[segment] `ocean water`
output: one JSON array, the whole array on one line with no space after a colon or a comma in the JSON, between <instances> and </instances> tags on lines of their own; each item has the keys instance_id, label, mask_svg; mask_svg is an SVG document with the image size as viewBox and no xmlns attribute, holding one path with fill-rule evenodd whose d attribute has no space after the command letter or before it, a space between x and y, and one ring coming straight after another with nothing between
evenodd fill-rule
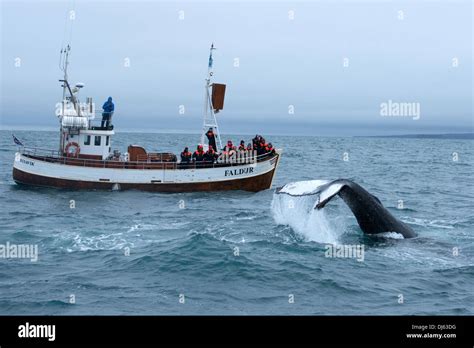
<instances>
[{"instance_id":1,"label":"ocean water","mask_svg":"<svg viewBox=\"0 0 474 348\"><path fill-rule=\"evenodd\" d=\"M0 258L0 314L102 315L107 314L179 315L184 314L267 314L277 315L374 314L378 315L425 314L474 314L474 149L472 140L372 138L267 137L275 146L285 149L272 189L257 193L235 192L164 194L134 191L116 192L63 190L21 187L12 181L11 171L15 150L9 131L2 131L0 142L0 244L34 244L38 246L38 261ZM416 238L404 240L389 234L383 237L364 236L352 214L338 197L317 214L311 211L313 197L297 199L291 211L285 211L285 205L275 208L274 189L294 180L349 178L359 183L379 198L394 215L410 225L419 234ZM151 151L180 151L184 145L193 146L199 139L199 135L122 133L115 136L113 146L123 150L131 143L143 144ZM353 258L330 258L325 255L327 244L364 245L363 262ZM29 145L56 148L57 133L17 131L16 136ZM231 136L234 142L251 137ZM398 209L399 200L403 200L403 209ZM457 153L459 161L453 161L453 153ZM71 199L75 201L75 209L70 208Z\"/></svg>"}]
</instances>

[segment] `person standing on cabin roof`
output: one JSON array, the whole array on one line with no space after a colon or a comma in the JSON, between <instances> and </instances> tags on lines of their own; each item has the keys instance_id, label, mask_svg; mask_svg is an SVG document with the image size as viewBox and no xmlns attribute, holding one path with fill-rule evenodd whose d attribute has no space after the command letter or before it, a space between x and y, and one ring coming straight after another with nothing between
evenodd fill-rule
<instances>
[{"instance_id":1,"label":"person standing on cabin roof","mask_svg":"<svg viewBox=\"0 0 474 348\"><path fill-rule=\"evenodd\" d=\"M112 97L108 97L108 99L103 105L103 110L102 117L101 128L104 128L104 124L107 129L108 129L110 124L111 124L111 120L114 110L114 104L112 101Z\"/></svg>"},{"instance_id":2,"label":"person standing on cabin roof","mask_svg":"<svg viewBox=\"0 0 474 348\"><path fill-rule=\"evenodd\" d=\"M213 129L212 127L207 131L206 136L207 137L209 144L209 146L211 149L212 147L214 151L217 151L216 142L215 133L214 135Z\"/></svg>"}]
</instances>

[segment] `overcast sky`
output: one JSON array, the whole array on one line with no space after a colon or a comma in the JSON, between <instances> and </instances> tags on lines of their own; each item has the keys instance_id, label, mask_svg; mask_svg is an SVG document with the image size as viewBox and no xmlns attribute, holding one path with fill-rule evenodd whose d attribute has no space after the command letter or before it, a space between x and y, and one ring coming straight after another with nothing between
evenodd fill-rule
<instances>
[{"instance_id":1,"label":"overcast sky","mask_svg":"<svg viewBox=\"0 0 474 348\"><path fill-rule=\"evenodd\" d=\"M225 108L219 116L221 132L228 133L343 135L467 132L473 131L472 2L404 1L383 2L367 1L278 2L274 1L257 2L233 1L224 4L216 1L199 2L143 1L7 1L1 0L1 128L14 126L56 127L55 106L62 94L58 80L62 75L58 65L60 47L70 41L72 49L70 61L70 82L83 82L82 99L90 95L100 106L108 96L113 96L116 107L114 122L119 130L139 129L201 131L204 86L210 45L213 41L217 49L214 55L214 81L227 84ZM421 115L418 120L408 117L382 117L379 104L389 101L419 103ZM75 20L69 20L70 10L75 10ZM185 114L179 115L179 105L184 105Z\"/></svg>"}]
</instances>

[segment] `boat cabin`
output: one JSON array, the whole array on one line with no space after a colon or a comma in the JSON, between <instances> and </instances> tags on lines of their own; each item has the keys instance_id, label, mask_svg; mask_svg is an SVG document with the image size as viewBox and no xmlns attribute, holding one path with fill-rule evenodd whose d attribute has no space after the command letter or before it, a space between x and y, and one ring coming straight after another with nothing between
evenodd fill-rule
<instances>
[{"instance_id":1,"label":"boat cabin","mask_svg":"<svg viewBox=\"0 0 474 348\"><path fill-rule=\"evenodd\" d=\"M61 136L60 149L61 155L68 157L103 160L108 159L111 155L111 149L112 137L114 134L113 126L105 127L95 126L93 122L95 118L95 107L92 102L92 98L87 98L86 104L81 104L76 96L84 84L77 84L71 91L71 96L66 96L61 104L60 109L57 114L60 119Z\"/></svg>"},{"instance_id":2,"label":"boat cabin","mask_svg":"<svg viewBox=\"0 0 474 348\"><path fill-rule=\"evenodd\" d=\"M112 135L114 135L114 131L100 131L88 129L84 129L77 134L66 133L64 152L65 157L72 153L68 151L73 144L77 149L77 155L71 157L103 160L107 159L111 154L111 143ZM72 144L69 148L67 144Z\"/></svg>"}]
</instances>

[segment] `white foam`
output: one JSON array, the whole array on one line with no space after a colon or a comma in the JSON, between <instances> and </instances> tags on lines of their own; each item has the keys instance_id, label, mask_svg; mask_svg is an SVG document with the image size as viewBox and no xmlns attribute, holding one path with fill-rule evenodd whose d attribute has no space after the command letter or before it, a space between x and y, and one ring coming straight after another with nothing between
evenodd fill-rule
<instances>
[{"instance_id":1,"label":"white foam","mask_svg":"<svg viewBox=\"0 0 474 348\"><path fill-rule=\"evenodd\" d=\"M384 238L397 239L404 239L404 236L401 234L397 232L383 232L376 235Z\"/></svg>"},{"instance_id":2,"label":"white foam","mask_svg":"<svg viewBox=\"0 0 474 348\"><path fill-rule=\"evenodd\" d=\"M338 226L336 220L331 220L327 219L325 210L317 210L313 209L316 198L313 196L299 196L295 197L282 194L275 193L272 202L272 211L274 219L277 224L289 226L297 233L309 240L321 243L325 243L338 244L338 240L345 229ZM307 185L305 189L299 188L295 192L307 192L306 188L312 185ZM294 192L293 188L287 188Z\"/></svg>"},{"instance_id":3,"label":"white foam","mask_svg":"<svg viewBox=\"0 0 474 348\"><path fill-rule=\"evenodd\" d=\"M446 229L455 229L454 224L455 224L459 221L453 220L454 221L438 220L432 220L417 218L413 218L407 217L403 219L402 220L402 221L407 223L421 226L426 227L432 227Z\"/></svg>"},{"instance_id":4,"label":"white foam","mask_svg":"<svg viewBox=\"0 0 474 348\"><path fill-rule=\"evenodd\" d=\"M66 250L70 252L73 251L108 250L115 250L122 249L127 246L131 247L135 246L133 242L129 242L122 233L113 233L109 234L103 234L92 236L87 237L80 234L75 235L72 240L72 244Z\"/></svg>"}]
</instances>

